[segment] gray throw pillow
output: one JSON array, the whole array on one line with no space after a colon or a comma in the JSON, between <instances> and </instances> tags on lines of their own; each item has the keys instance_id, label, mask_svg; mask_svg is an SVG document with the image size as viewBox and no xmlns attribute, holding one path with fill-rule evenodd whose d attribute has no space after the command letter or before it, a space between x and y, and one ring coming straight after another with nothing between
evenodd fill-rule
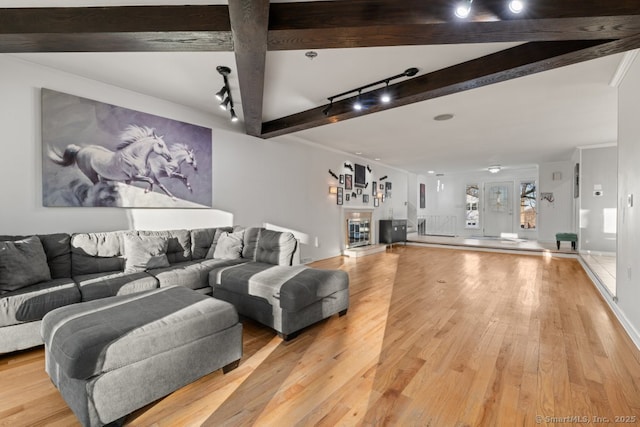
<instances>
[{"instance_id":1,"label":"gray throw pillow","mask_svg":"<svg viewBox=\"0 0 640 427\"><path fill-rule=\"evenodd\" d=\"M14 241L4 241L0 242L0 294L17 290L44 281L52 280L45 252L40 240L36 235L22 240Z\"/></svg>"},{"instance_id":2,"label":"gray throw pillow","mask_svg":"<svg viewBox=\"0 0 640 427\"><path fill-rule=\"evenodd\" d=\"M141 272L149 269L166 267L170 266L166 253L168 246L168 239L163 236L140 236L136 234L125 234L123 240L124 245L125 267L124 273L130 273Z\"/></svg>"},{"instance_id":3,"label":"gray throw pillow","mask_svg":"<svg viewBox=\"0 0 640 427\"><path fill-rule=\"evenodd\" d=\"M239 232L231 233L225 232L221 233L220 237L215 248L214 255L214 259L237 259L241 257L243 246L243 238L244 230Z\"/></svg>"}]
</instances>

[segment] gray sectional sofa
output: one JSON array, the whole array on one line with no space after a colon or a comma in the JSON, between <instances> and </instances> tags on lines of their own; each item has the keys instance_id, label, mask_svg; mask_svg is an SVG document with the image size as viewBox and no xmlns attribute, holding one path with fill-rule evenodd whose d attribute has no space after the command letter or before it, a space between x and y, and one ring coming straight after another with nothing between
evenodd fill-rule
<instances>
[{"instance_id":1,"label":"gray sectional sofa","mask_svg":"<svg viewBox=\"0 0 640 427\"><path fill-rule=\"evenodd\" d=\"M318 270L299 264L299 244L291 233L268 230L261 228L222 227L187 230L145 231L122 231L69 234L55 234L32 236L0 236L0 353L6 353L42 344L40 325L42 317L52 309L76 303L177 285L233 303L240 314L274 329L287 340L305 327L337 313L345 314L349 304L348 275L341 270Z\"/></svg>"}]
</instances>

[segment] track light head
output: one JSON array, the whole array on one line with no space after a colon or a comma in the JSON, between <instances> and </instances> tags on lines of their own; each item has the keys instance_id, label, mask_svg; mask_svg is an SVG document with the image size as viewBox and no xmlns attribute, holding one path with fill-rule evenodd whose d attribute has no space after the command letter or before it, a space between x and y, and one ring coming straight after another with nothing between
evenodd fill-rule
<instances>
[{"instance_id":1,"label":"track light head","mask_svg":"<svg viewBox=\"0 0 640 427\"><path fill-rule=\"evenodd\" d=\"M332 107L332 103L330 103L327 107L322 110L322 113L326 116L328 116L329 112L330 111Z\"/></svg>"},{"instance_id":2,"label":"track light head","mask_svg":"<svg viewBox=\"0 0 640 427\"><path fill-rule=\"evenodd\" d=\"M509 9L512 13L517 14L521 13L524 9L524 2L521 0L511 0L509 3Z\"/></svg>"},{"instance_id":3,"label":"track light head","mask_svg":"<svg viewBox=\"0 0 640 427\"><path fill-rule=\"evenodd\" d=\"M219 105L221 109L226 110L228 110L229 109L230 99L228 95Z\"/></svg>"},{"instance_id":4,"label":"track light head","mask_svg":"<svg viewBox=\"0 0 640 427\"><path fill-rule=\"evenodd\" d=\"M239 120L236 114L234 109L232 108L230 109L231 121L233 122L237 122Z\"/></svg>"},{"instance_id":5,"label":"track light head","mask_svg":"<svg viewBox=\"0 0 640 427\"><path fill-rule=\"evenodd\" d=\"M228 89L226 85L220 89L220 91L215 94L216 98L220 101L222 101L224 100L224 96L228 91Z\"/></svg>"},{"instance_id":6,"label":"track light head","mask_svg":"<svg viewBox=\"0 0 640 427\"><path fill-rule=\"evenodd\" d=\"M358 111L362 110L363 106L360 99L360 92L362 91L359 91L355 102L353 105L354 110Z\"/></svg>"},{"instance_id":7,"label":"track light head","mask_svg":"<svg viewBox=\"0 0 640 427\"><path fill-rule=\"evenodd\" d=\"M388 89L389 81L386 81L386 86L380 98L380 101L385 104L390 102L391 101L391 97Z\"/></svg>"},{"instance_id":8,"label":"track light head","mask_svg":"<svg viewBox=\"0 0 640 427\"><path fill-rule=\"evenodd\" d=\"M458 18L465 19L468 17L471 11L471 1L466 1L466 0L461 2L456 5L455 14Z\"/></svg>"}]
</instances>

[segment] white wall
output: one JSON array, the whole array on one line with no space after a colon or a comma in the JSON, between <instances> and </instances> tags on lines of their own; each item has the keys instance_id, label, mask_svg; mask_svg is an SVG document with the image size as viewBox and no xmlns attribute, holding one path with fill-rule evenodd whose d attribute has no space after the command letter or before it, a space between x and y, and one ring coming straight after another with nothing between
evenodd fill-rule
<instances>
[{"instance_id":1,"label":"white wall","mask_svg":"<svg viewBox=\"0 0 640 427\"><path fill-rule=\"evenodd\" d=\"M617 305L622 315L635 334L636 345L640 346L640 290L640 216L638 212L640 208L640 157L640 121L638 117L640 94L640 61L636 60L627 73L625 78L619 89L618 165L618 234L616 283L618 300ZM628 206L627 199L629 195L633 195L633 207Z\"/></svg>"},{"instance_id":2,"label":"white wall","mask_svg":"<svg viewBox=\"0 0 640 427\"><path fill-rule=\"evenodd\" d=\"M327 174L330 168L338 173L345 161L368 164L363 160L344 153L326 150L302 142L292 136L263 140L245 135L241 128L189 108L62 72L35 65L4 55L0 55L0 124L2 138L0 142L3 164L0 170L0 234L101 231L127 229L191 228L239 224L250 226L268 224L293 229L303 240L301 255L303 259L319 259L338 255L342 249L342 208L336 205L334 196L328 196L328 186L337 183ZM40 91L43 87L182 121L212 128L213 150L213 209L174 209L56 208L42 207L40 113ZM386 175L393 184L393 196L375 210L374 219L390 217L406 218L408 173L380 165L371 163L375 178ZM363 205L360 199L347 205Z\"/></svg>"},{"instance_id":3,"label":"white wall","mask_svg":"<svg viewBox=\"0 0 640 427\"><path fill-rule=\"evenodd\" d=\"M597 148L582 149L581 156L580 179L581 190L580 205L580 236L579 240L580 250L600 252L615 253L616 249L616 227L617 189L617 146ZM594 195L597 190L601 196Z\"/></svg>"},{"instance_id":4,"label":"white wall","mask_svg":"<svg viewBox=\"0 0 640 427\"><path fill-rule=\"evenodd\" d=\"M427 200L425 212L427 216L435 215L456 217L456 234L462 236L483 235L482 229L485 213L483 212L484 198L483 185L487 183L509 181L513 183L513 232L518 234L520 238L537 239L537 229L525 230L519 228L519 185L521 181L531 180L538 181L538 171L536 167L517 169L504 169L496 174L492 174L487 171L482 171L463 174L447 174L443 176L429 176L425 178L427 185ZM465 200L466 188L467 184L478 184L480 188L480 229L465 229ZM438 192L438 181L440 181L440 188Z\"/></svg>"},{"instance_id":5,"label":"white wall","mask_svg":"<svg viewBox=\"0 0 640 427\"><path fill-rule=\"evenodd\" d=\"M555 234L559 232L575 232L573 220L573 185L574 163L570 161L565 162L557 162L540 164L539 171L538 196L539 197L538 212L538 240L544 242L551 242L555 241ZM540 194L543 193L553 193L554 202L552 203L540 199ZM554 180L552 174L560 172L562 178Z\"/></svg>"}]
</instances>

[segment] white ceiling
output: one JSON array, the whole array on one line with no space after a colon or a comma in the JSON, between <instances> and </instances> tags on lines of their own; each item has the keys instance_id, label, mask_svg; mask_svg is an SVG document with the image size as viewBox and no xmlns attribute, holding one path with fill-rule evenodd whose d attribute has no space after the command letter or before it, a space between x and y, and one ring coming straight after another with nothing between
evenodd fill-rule
<instances>
[{"instance_id":1,"label":"white ceiling","mask_svg":"<svg viewBox=\"0 0 640 427\"><path fill-rule=\"evenodd\" d=\"M506 168L518 168L551 161L568 160L575 147L615 142L617 138L617 89L608 85L622 58L620 54L453 95L410 105L300 132L293 135L308 141L351 153L360 152L367 159L380 158L382 163L417 173L433 170L442 173L484 170L491 164L500 164ZM310 61L302 51L267 52L263 119L270 120L325 104L328 96L400 73L410 67L418 67L422 74L516 45L516 43L393 47L318 50L318 56ZM218 108L213 94L222 87L222 80L215 70L219 64L232 68L230 82L238 115L242 118L241 97L239 93L234 54L230 52L208 53L56 53L16 54L12 56L180 104L223 117L228 114ZM0 1L0 7L54 6L52 0ZM108 5L155 4L184 4L184 1L110 1ZM59 5L72 6L97 6L106 2L67 0ZM435 122L432 117L443 113L455 114L454 120ZM190 0L189 4L226 4L226 1L200 1Z\"/></svg>"}]
</instances>

